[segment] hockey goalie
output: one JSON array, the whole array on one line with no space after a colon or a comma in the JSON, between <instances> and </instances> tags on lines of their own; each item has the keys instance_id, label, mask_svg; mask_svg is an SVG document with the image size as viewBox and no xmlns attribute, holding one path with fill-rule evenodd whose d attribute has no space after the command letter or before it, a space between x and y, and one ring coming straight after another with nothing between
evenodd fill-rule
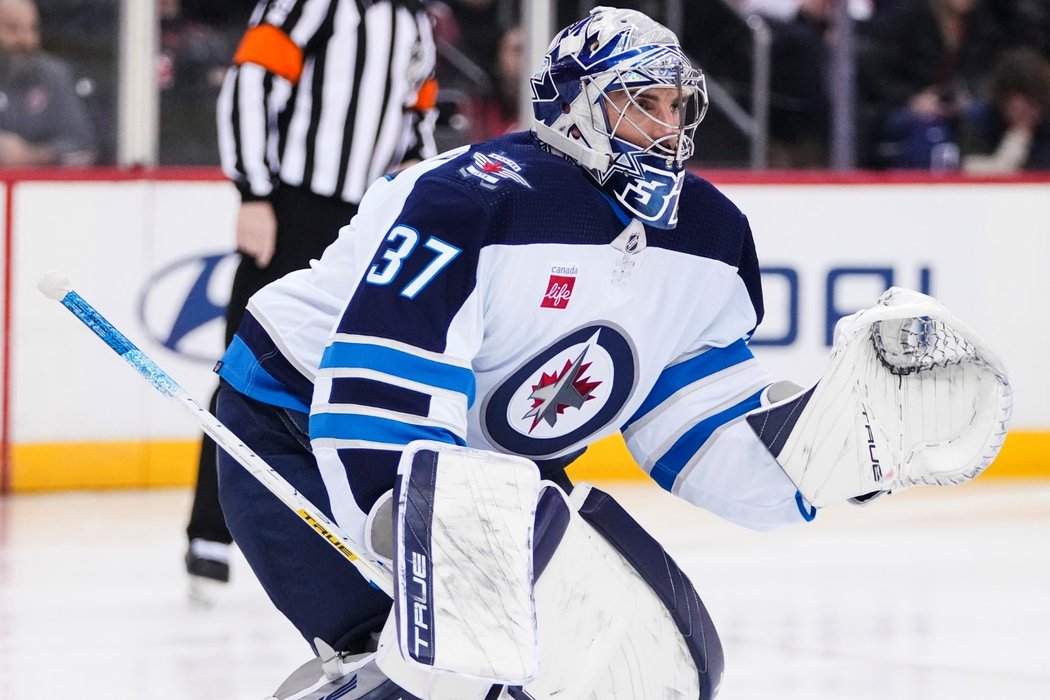
<instances>
[{"instance_id":1,"label":"hockey goalie","mask_svg":"<svg viewBox=\"0 0 1050 700\"><path fill-rule=\"evenodd\" d=\"M451 151L374 182L356 215L321 259L257 292L219 367L218 418L299 492L323 509L385 575L382 593L225 454L219 458L220 499L229 529L268 594L317 654L273 695L280 700L335 698L646 700L714 698L723 674L723 654L714 623L690 582L662 547L607 494L567 478L566 467L595 441L620 432L638 465L662 488L729 521L762 531L813 520L822 508L922 485L956 484L975 477L994 459L1006 435L1012 393L1004 366L976 333L932 297L896 288L838 324L829 364L814 386L801 387L769 377L747 345L763 314L758 257L747 217L715 187L684 169L708 103L705 82L670 31L638 12L601 7L557 34L532 82L533 128Z\"/></svg>"},{"instance_id":2,"label":"hockey goalie","mask_svg":"<svg viewBox=\"0 0 1050 700\"><path fill-rule=\"evenodd\" d=\"M392 697L451 698L715 698L724 664L715 626L690 582L661 547L608 495L583 483L567 494L556 484L540 480L536 465L529 460L431 442L415 442L403 454L397 490L376 509L383 523L396 511L395 537L370 540L369 551L393 571L397 594L377 655L362 657L399 684ZM765 388L761 406L745 414L739 424L740 440L760 444L790 479L803 520L813 519L817 508L845 501L862 502L878 495L918 485L947 485L971 480L991 462L1002 443L1010 410L1010 387L1001 364L975 333L929 296L893 288L872 308L840 321L832 359L820 382L806 390L779 383ZM348 669L339 665L324 685L344 683Z\"/></svg>"}]
</instances>

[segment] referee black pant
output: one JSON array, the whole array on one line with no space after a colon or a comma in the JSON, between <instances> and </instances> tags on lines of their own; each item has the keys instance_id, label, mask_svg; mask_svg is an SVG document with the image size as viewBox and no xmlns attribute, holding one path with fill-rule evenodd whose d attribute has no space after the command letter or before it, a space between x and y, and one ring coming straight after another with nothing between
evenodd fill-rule
<instances>
[{"instance_id":1,"label":"referee black pant","mask_svg":"<svg viewBox=\"0 0 1050 700\"><path fill-rule=\"evenodd\" d=\"M311 259L319 258L326 247L336 240L338 232L357 212L357 205L333 198L316 195L307 190L282 184L277 187L271 199L276 218L276 243L274 255L267 268L259 268L252 257L243 254L235 275L226 315L225 346L229 345L238 329L249 299L259 289L293 271L307 267ZM219 503L216 463L218 447L206 434L202 439L196 487L187 533L188 539L198 539L229 544L232 540ZM210 401L209 410L215 414L217 390Z\"/></svg>"}]
</instances>

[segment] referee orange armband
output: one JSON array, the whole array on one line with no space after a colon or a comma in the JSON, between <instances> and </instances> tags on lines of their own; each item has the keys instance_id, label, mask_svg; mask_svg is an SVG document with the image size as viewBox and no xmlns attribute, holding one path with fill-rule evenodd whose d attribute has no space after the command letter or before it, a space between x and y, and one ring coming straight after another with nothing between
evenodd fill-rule
<instances>
[{"instance_id":1,"label":"referee orange armband","mask_svg":"<svg viewBox=\"0 0 1050 700\"><path fill-rule=\"evenodd\" d=\"M287 34L273 25L262 24L247 30L234 57L235 66L250 63L261 66L268 71L285 79L294 84L298 82L303 69L303 51Z\"/></svg>"},{"instance_id":2,"label":"referee orange armband","mask_svg":"<svg viewBox=\"0 0 1050 700\"><path fill-rule=\"evenodd\" d=\"M437 79L432 78L428 78L421 86L417 94L415 103L410 106L410 109L423 112L433 109L437 105L438 85Z\"/></svg>"}]
</instances>

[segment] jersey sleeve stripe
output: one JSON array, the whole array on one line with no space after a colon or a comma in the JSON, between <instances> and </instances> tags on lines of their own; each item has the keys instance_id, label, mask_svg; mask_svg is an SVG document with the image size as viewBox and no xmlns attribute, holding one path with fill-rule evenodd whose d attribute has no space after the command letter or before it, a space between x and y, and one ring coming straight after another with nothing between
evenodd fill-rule
<instances>
[{"instance_id":1,"label":"jersey sleeve stripe","mask_svg":"<svg viewBox=\"0 0 1050 700\"><path fill-rule=\"evenodd\" d=\"M234 63L239 66L249 62L258 65L294 84L298 82L303 70L303 51L288 34L273 25L262 24L247 30L234 56Z\"/></svg>"},{"instance_id":2,"label":"jersey sleeve stripe","mask_svg":"<svg viewBox=\"0 0 1050 700\"><path fill-rule=\"evenodd\" d=\"M724 348L712 348L691 358L667 367L661 374L651 391L639 408L623 426L625 430L660 404L685 387L699 380L717 373L736 365L755 358L744 340L740 339Z\"/></svg>"},{"instance_id":3,"label":"jersey sleeve stripe","mask_svg":"<svg viewBox=\"0 0 1050 700\"><path fill-rule=\"evenodd\" d=\"M310 418L309 427L312 440L366 440L373 443L400 444L404 445L415 440L432 440L465 446L465 440L446 428L430 425L414 424L371 415L324 413L315 413Z\"/></svg>"},{"instance_id":4,"label":"jersey sleeve stripe","mask_svg":"<svg viewBox=\"0 0 1050 700\"><path fill-rule=\"evenodd\" d=\"M356 367L350 368L327 368L319 372L319 376L331 379L334 385L342 380L357 380L379 382L413 392L454 401L463 401L467 398L462 392L443 389L435 386L372 370ZM333 393L333 400L337 402L342 400L335 399Z\"/></svg>"},{"instance_id":5,"label":"jersey sleeve stripe","mask_svg":"<svg viewBox=\"0 0 1050 700\"><path fill-rule=\"evenodd\" d=\"M403 378L413 382L460 393L467 397L468 406L472 405L475 397L475 378L473 372L466 368L422 357L394 348L361 343L334 342L326 349L321 361L322 370L330 368L359 368Z\"/></svg>"},{"instance_id":6,"label":"jersey sleeve stripe","mask_svg":"<svg viewBox=\"0 0 1050 700\"><path fill-rule=\"evenodd\" d=\"M258 361L252 352L239 336L235 336L223 358L218 372L220 377L240 392L261 402L306 413L310 412L307 404L290 392L285 385L273 377Z\"/></svg>"},{"instance_id":7,"label":"jersey sleeve stripe","mask_svg":"<svg viewBox=\"0 0 1050 700\"><path fill-rule=\"evenodd\" d=\"M266 69L253 63L237 66L235 79L233 83L236 115L237 157L235 180L242 192L246 189L255 197L263 198L270 195L273 187L272 176L267 149L267 115L264 106L269 99Z\"/></svg>"},{"instance_id":8,"label":"jersey sleeve stripe","mask_svg":"<svg viewBox=\"0 0 1050 700\"><path fill-rule=\"evenodd\" d=\"M398 410L414 415L425 416L429 414L431 399L430 393L405 388L382 380L361 378L344 378L332 378L329 401L334 404L350 404L388 410ZM461 399L463 395L455 394Z\"/></svg>"},{"instance_id":9,"label":"jersey sleeve stripe","mask_svg":"<svg viewBox=\"0 0 1050 700\"><path fill-rule=\"evenodd\" d=\"M700 421L681 436L666 453L657 459L650 472L650 476L663 488L669 492L673 489L677 476L714 433L721 426L760 406L763 388L737 403Z\"/></svg>"},{"instance_id":10,"label":"jersey sleeve stripe","mask_svg":"<svg viewBox=\"0 0 1050 700\"><path fill-rule=\"evenodd\" d=\"M377 336L338 332L332 336L332 343L339 343L362 344L395 349L405 353L442 363L460 367L470 370L470 362L459 361L442 353L426 350L410 343Z\"/></svg>"}]
</instances>

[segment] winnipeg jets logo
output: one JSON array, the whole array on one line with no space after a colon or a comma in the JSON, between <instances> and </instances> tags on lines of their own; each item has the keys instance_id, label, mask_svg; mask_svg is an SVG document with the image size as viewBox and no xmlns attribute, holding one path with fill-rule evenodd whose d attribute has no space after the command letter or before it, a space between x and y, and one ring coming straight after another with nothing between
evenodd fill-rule
<instances>
[{"instance_id":1,"label":"winnipeg jets logo","mask_svg":"<svg viewBox=\"0 0 1050 700\"><path fill-rule=\"evenodd\" d=\"M496 153L485 154L478 152L473 152L474 163L461 169L459 173L465 177L474 177L480 180L483 187L493 189L504 180L509 180L527 188L532 189L527 180L519 174L521 167L511 159Z\"/></svg>"},{"instance_id":2,"label":"winnipeg jets logo","mask_svg":"<svg viewBox=\"0 0 1050 700\"><path fill-rule=\"evenodd\" d=\"M570 408L580 410L586 401L594 399L593 391L602 383L583 376L592 365L583 361L590 347L588 344L574 361L567 361L560 372L543 373L528 398L532 401L532 407L522 418L533 418L528 432L531 433L542 420L550 426L554 428L560 415Z\"/></svg>"},{"instance_id":3,"label":"winnipeg jets logo","mask_svg":"<svg viewBox=\"0 0 1050 700\"><path fill-rule=\"evenodd\" d=\"M522 455L542 458L556 455L608 427L620 413L634 389L637 372L636 351L624 331L610 323L605 322L578 328L555 340L508 373L486 396L481 407L482 429L492 444Z\"/></svg>"}]
</instances>

